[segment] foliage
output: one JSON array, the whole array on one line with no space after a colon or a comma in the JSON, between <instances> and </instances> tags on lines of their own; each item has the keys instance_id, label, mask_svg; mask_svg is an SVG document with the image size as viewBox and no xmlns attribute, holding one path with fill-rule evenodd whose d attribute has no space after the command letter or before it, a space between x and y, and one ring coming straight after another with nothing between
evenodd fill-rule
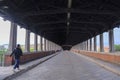
<instances>
[{"instance_id":1,"label":"foliage","mask_svg":"<svg viewBox=\"0 0 120 80\"><path fill-rule=\"evenodd\" d=\"M3 61L3 54L7 51L0 51L0 64L1 66L1 61Z\"/></svg>"},{"instance_id":2,"label":"foliage","mask_svg":"<svg viewBox=\"0 0 120 80\"><path fill-rule=\"evenodd\" d=\"M114 45L115 49L115 51L120 51L120 45Z\"/></svg>"},{"instance_id":3,"label":"foliage","mask_svg":"<svg viewBox=\"0 0 120 80\"><path fill-rule=\"evenodd\" d=\"M0 51L0 54L3 54L7 51Z\"/></svg>"},{"instance_id":4,"label":"foliage","mask_svg":"<svg viewBox=\"0 0 120 80\"><path fill-rule=\"evenodd\" d=\"M30 52L33 52L34 50L34 48L30 48Z\"/></svg>"}]
</instances>

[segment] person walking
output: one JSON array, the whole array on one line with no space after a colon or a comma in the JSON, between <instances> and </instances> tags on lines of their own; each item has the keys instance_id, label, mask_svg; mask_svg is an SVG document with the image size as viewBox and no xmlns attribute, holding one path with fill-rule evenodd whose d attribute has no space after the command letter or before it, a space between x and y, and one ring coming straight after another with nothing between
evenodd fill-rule
<instances>
[{"instance_id":1,"label":"person walking","mask_svg":"<svg viewBox=\"0 0 120 80\"><path fill-rule=\"evenodd\" d=\"M20 70L19 67L20 60L20 56L24 55L23 54L23 52L22 52L20 44L17 45L17 46L12 52L10 56L10 57L13 56L14 58L15 63L13 69L14 73L15 71L16 67L19 71Z\"/></svg>"}]
</instances>

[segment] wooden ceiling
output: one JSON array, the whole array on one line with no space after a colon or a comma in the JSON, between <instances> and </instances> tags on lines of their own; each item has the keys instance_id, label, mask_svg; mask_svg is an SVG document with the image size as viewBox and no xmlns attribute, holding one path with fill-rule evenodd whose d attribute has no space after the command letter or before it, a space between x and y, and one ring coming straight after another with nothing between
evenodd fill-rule
<instances>
[{"instance_id":1,"label":"wooden ceiling","mask_svg":"<svg viewBox=\"0 0 120 80\"><path fill-rule=\"evenodd\" d=\"M107 31L119 25L120 11L120 0L11 0L0 0L0 16L4 17L5 19L10 20L18 24L22 27L28 29L33 32L44 37L49 40L54 42L60 45L74 45L81 42L85 41L97 35Z\"/></svg>"}]
</instances>

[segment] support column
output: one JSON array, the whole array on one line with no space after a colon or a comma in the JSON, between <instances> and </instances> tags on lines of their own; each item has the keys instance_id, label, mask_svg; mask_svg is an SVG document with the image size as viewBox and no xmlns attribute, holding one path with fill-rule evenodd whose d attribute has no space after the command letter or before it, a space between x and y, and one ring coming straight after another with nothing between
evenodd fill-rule
<instances>
[{"instance_id":1,"label":"support column","mask_svg":"<svg viewBox=\"0 0 120 80\"><path fill-rule=\"evenodd\" d=\"M82 48L84 51L84 42L82 42Z\"/></svg>"},{"instance_id":2,"label":"support column","mask_svg":"<svg viewBox=\"0 0 120 80\"><path fill-rule=\"evenodd\" d=\"M52 42L50 42L50 48L52 51Z\"/></svg>"},{"instance_id":3,"label":"support column","mask_svg":"<svg viewBox=\"0 0 120 80\"><path fill-rule=\"evenodd\" d=\"M34 34L34 51L37 51L38 44L37 46L38 43L37 40L38 40L37 38L37 34Z\"/></svg>"},{"instance_id":4,"label":"support column","mask_svg":"<svg viewBox=\"0 0 120 80\"><path fill-rule=\"evenodd\" d=\"M81 45L82 51L83 49L83 43L82 41Z\"/></svg>"},{"instance_id":5,"label":"support column","mask_svg":"<svg viewBox=\"0 0 120 80\"><path fill-rule=\"evenodd\" d=\"M100 34L100 52L104 52L104 48L103 39L103 34Z\"/></svg>"},{"instance_id":6,"label":"support column","mask_svg":"<svg viewBox=\"0 0 120 80\"><path fill-rule=\"evenodd\" d=\"M45 45L46 43L45 48L47 52L47 40L45 38Z\"/></svg>"},{"instance_id":7,"label":"support column","mask_svg":"<svg viewBox=\"0 0 120 80\"><path fill-rule=\"evenodd\" d=\"M84 50L86 50L86 40L84 43Z\"/></svg>"},{"instance_id":8,"label":"support column","mask_svg":"<svg viewBox=\"0 0 120 80\"><path fill-rule=\"evenodd\" d=\"M49 51L49 43L48 39L46 43L47 45L47 51Z\"/></svg>"},{"instance_id":9,"label":"support column","mask_svg":"<svg viewBox=\"0 0 120 80\"><path fill-rule=\"evenodd\" d=\"M41 49L39 50L43 51L43 40L41 35L40 40L40 47Z\"/></svg>"},{"instance_id":10,"label":"support column","mask_svg":"<svg viewBox=\"0 0 120 80\"><path fill-rule=\"evenodd\" d=\"M98 51L96 49L97 42L96 44L96 35L94 38L94 51Z\"/></svg>"},{"instance_id":11,"label":"support column","mask_svg":"<svg viewBox=\"0 0 120 80\"><path fill-rule=\"evenodd\" d=\"M41 35L40 37L40 48L39 46L40 50L41 51L42 51L41 44L42 44L41 41Z\"/></svg>"},{"instance_id":12,"label":"support column","mask_svg":"<svg viewBox=\"0 0 120 80\"><path fill-rule=\"evenodd\" d=\"M30 31L28 30L26 30L26 34L25 41L25 52L30 52Z\"/></svg>"},{"instance_id":13,"label":"support column","mask_svg":"<svg viewBox=\"0 0 120 80\"><path fill-rule=\"evenodd\" d=\"M114 34L113 30L110 30L109 33L109 50L110 48L109 52L114 52Z\"/></svg>"},{"instance_id":14,"label":"support column","mask_svg":"<svg viewBox=\"0 0 120 80\"><path fill-rule=\"evenodd\" d=\"M53 50L55 50L55 44L53 42Z\"/></svg>"},{"instance_id":15,"label":"support column","mask_svg":"<svg viewBox=\"0 0 120 80\"><path fill-rule=\"evenodd\" d=\"M46 39L44 37L44 51L46 51Z\"/></svg>"},{"instance_id":16,"label":"support column","mask_svg":"<svg viewBox=\"0 0 120 80\"><path fill-rule=\"evenodd\" d=\"M11 53L14 49L16 47L17 39L17 24L16 24L12 22L11 23L10 35L9 44L9 50L7 50Z\"/></svg>"},{"instance_id":17,"label":"support column","mask_svg":"<svg viewBox=\"0 0 120 80\"><path fill-rule=\"evenodd\" d=\"M51 50L53 50L53 43L51 41Z\"/></svg>"},{"instance_id":18,"label":"support column","mask_svg":"<svg viewBox=\"0 0 120 80\"><path fill-rule=\"evenodd\" d=\"M46 40L46 50L49 51L48 48L48 40Z\"/></svg>"},{"instance_id":19,"label":"support column","mask_svg":"<svg viewBox=\"0 0 120 80\"><path fill-rule=\"evenodd\" d=\"M52 41L50 45L51 50L53 50L53 46Z\"/></svg>"},{"instance_id":20,"label":"support column","mask_svg":"<svg viewBox=\"0 0 120 80\"><path fill-rule=\"evenodd\" d=\"M49 42L49 51L51 51L51 49L50 46L51 48L50 44L50 40Z\"/></svg>"},{"instance_id":21,"label":"support column","mask_svg":"<svg viewBox=\"0 0 120 80\"><path fill-rule=\"evenodd\" d=\"M87 46L86 47L88 52L88 41L87 39L87 45L86 43Z\"/></svg>"},{"instance_id":22,"label":"support column","mask_svg":"<svg viewBox=\"0 0 120 80\"><path fill-rule=\"evenodd\" d=\"M83 51L85 48L84 42L83 41L82 43Z\"/></svg>"},{"instance_id":23,"label":"support column","mask_svg":"<svg viewBox=\"0 0 120 80\"><path fill-rule=\"evenodd\" d=\"M92 39L90 39L90 51L92 51Z\"/></svg>"}]
</instances>

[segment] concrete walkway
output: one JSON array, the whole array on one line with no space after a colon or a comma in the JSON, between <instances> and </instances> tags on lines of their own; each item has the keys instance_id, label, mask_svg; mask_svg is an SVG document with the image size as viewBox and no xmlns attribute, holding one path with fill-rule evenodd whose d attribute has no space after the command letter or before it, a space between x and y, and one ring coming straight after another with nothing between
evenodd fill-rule
<instances>
[{"instance_id":1,"label":"concrete walkway","mask_svg":"<svg viewBox=\"0 0 120 80\"><path fill-rule=\"evenodd\" d=\"M5 67L0 67L0 80L5 80L3 79L7 78L7 80L9 80L9 77L12 77L17 75L18 73L27 71L28 70L36 66L42 62L43 62L52 57L56 55L58 53L54 54L53 54L49 56L39 59L32 61L22 65L20 65L20 69L22 70L16 70L16 72L13 72L13 66Z\"/></svg>"},{"instance_id":2,"label":"concrete walkway","mask_svg":"<svg viewBox=\"0 0 120 80\"><path fill-rule=\"evenodd\" d=\"M62 52L56 56L43 63L32 69L24 73L13 79L11 80L120 80L120 76L115 73L112 72L107 69L104 68L94 62L87 57L82 55L76 54L66 51L65 51L63 52ZM101 63L102 65L102 62Z\"/></svg>"}]
</instances>

